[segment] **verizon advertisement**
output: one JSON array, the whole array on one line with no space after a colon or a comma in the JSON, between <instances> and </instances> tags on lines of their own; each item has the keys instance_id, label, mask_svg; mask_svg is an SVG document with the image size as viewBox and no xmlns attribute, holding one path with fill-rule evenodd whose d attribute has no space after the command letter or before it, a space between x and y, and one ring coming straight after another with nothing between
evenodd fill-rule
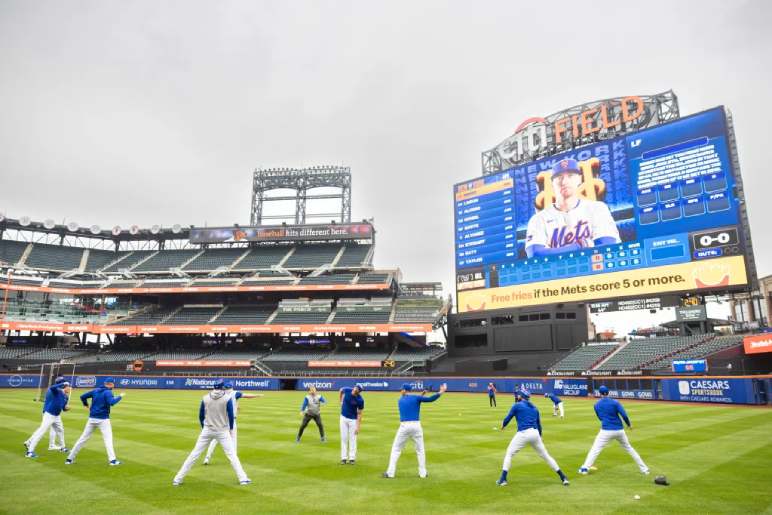
<instances>
[{"instance_id":1,"label":"verizon advertisement","mask_svg":"<svg viewBox=\"0 0 772 515\"><path fill-rule=\"evenodd\" d=\"M264 226L242 227L212 228L195 228L190 230L189 242L197 244L246 241L255 242L280 241L354 240L372 238L374 231L373 226L367 222L357 224L329 224Z\"/></svg>"}]
</instances>

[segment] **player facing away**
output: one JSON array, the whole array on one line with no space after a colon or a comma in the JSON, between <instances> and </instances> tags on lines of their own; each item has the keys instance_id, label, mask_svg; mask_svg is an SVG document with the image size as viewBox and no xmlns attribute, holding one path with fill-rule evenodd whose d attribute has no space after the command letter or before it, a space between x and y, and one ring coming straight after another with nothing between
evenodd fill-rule
<instances>
[{"instance_id":1,"label":"player facing away","mask_svg":"<svg viewBox=\"0 0 772 515\"><path fill-rule=\"evenodd\" d=\"M110 418L111 407L120 402L125 395L124 392L115 397L112 391L114 387L114 379L106 376L102 386L85 393L79 397L85 407L89 409L89 415L83 432L73 447L65 461L65 465L71 465L81 449L88 441L94 431L98 428L102 435L110 466L116 466L121 464L114 453L112 429ZM91 399L90 408L87 399Z\"/></svg>"},{"instance_id":2,"label":"player facing away","mask_svg":"<svg viewBox=\"0 0 772 515\"><path fill-rule=\"evenodd\" d=\"M232 401L234 409L234 418L233 429L230 431L232 440L234 453L237 453L237 421L239 409L238 402L241 398L247 399L261 397L261 394L245 394L239 391L234 391L234 386L232 382L225 382L224 387L226 391L226 395ZM218 439L212 439L207 450L203 464L208 466L218 442Z\"/></svg>"},{"instance_id":3,"label":"player facing away","mask_svg":"<svg viewBox=\"0 0 772 515\"><path fill-rule=\"evenodd\" d=\"M213 439L218 441L236 474L241 485L247 485L251 483L244 470L234 448L231 433L235 425L234 406L233 399L226 393L224 382L220 381L214 385L213 390L204 395L199 408L199 420L202 430L194 447L173 479L173 486L180 486L183 482L184 478L200 456L207 448Z\"/></svg>"},{"instance_id":4,"label":"player facing away","mask_svg":"<svg viewBox=\"0 0 772 515\"><path fill-rule=\"evenodd\" d=\"M492 382L489 382L487 388L488 395L489 399L489 406L491 407L495 407L497 406L496 401L496 396L497 390L495 386Z\"/></svg>"},{"instance_id":5,"label":"player facing away","mask_svg":"<svg viewBox=\"0 0 772 515\"><path fill-rule=\"evenodd\" d=\"M579 164L575 159L562 159L553 166L551 179L556 201L532 216L528 222L526 235L525 250L528 258L545 256L597 246L617 243L621 241L618 229L609 209L604 202L581 198L579 194L583 179Z\"/></svg>"},{"instance_id":6,"label":"player facing away","mask_svg":"<svg viewBox=\"0 0 772 515\"><path fill-rule=\"evenodd\" d=\"M562 400L554 393L545 393L543 397L550 399L553 403L553 416L558 416L559 413L560 418L564 418L564 406Z\"/></svg>"},{"instance_id":7,"label":"player facing away","mask_svg":"<svg viewBox=\"0 0 772 515\"><path fill-rule=\"evenodd\" d=\"M339 398L341 405L340 427L341 441L341 465L347 464L354 465L355 463L357 451L357 437L361 427L362 414L364 407L364 400L361 394L363 388L361 384L357 384L352 388L342 388L339 393Z\"/></svg>"},{"instance_id":8,"label":"player facing away","mask_svg":"<svg viewBox=\"0 0 772 515\"><path fill-rule=\"evenodd\" d=\"M62 377L57 377L53 384L49 387L45 397L43 409L42 422L36 431L24 443L26 450L25 457L35 459L39 456L35 453L35 449L39 442L47 432L52 431L61 441L62 445L61 452L69 452L64 446L64 428L61 417L62 411L70 410L67 405L70 388L70 384ZM51 443L54 444L54 437L51 435ZM52 445L50 445L48 450L56 450L51 449Z\"/></svg>"},{"instance_id":9,"label":"player facing away","mask_svg":"<svg viewBox=\"0 0 772 515\"><path fill-rule=\"evenodd\" d=\"M608 397L609 389L603 384L598 390L601 396L594 406L596 414L601 423L601 428L583 464L579 470L580 474L586 475L605 446L612 440L617 440L625 451L630 455L638 466L641 473L648 475L649 469L640 456L631 445L623 428L622 420L632 430L631 423L627 414L619 401Z\"/></svg>"},{"instance_id":10,"label":"player facing away","mask_svg":"<svg viewBox=\"0 0 772 515\"><path fill-rule=\"evenodd\" d=\"M501 428L502 432L513 417L517 421L517 431L507 448L500 477L496 483L500 486L506 486L508 473L513 456L527 444L531 446L536 452L558 475L564 486L569 486L569 481L555 460L550 456L541 439L542 430L539 411L530 401L530 395L526 390L516 392L516 400L502 424Z\"/></svg>"},{"instance_id":11,"label":"player facing away","mask_svg":"<svg viewBox=\"0 0 772 515\"><path fill-rule=\"evenodd\" d=\"M324 429L321 417L321 405L327 402L323 396L318 394L315 386L311 385L308 388L308 393L304 398L301 408L301 412L303 417L296 439L296 443L300 442L305 429L310 421L313 419L318 428L321 442L324 443L326 440Z\"/></svg>"},{"instance_id":12,"label":"player facing away","mask_svg":"<svg viewBox=\"0 0 772 515\"><path fill-rule=\"evenodd\" d=\"M446 384L440 385L439 392L430 396L418 395L411 395L412 387L409 383L404 383L401 388L401 396L398 402L398 407L400 419L400 424L393 442L387 471L383 473L382 478L394 478L396 471L397 462L408 439L412 439L414 443L418 462L418 473L420 478L427 478L425 451L422 427L420 421L420 409L422 403L436 401L448 389Z\"/></svg>"}]
</instances>

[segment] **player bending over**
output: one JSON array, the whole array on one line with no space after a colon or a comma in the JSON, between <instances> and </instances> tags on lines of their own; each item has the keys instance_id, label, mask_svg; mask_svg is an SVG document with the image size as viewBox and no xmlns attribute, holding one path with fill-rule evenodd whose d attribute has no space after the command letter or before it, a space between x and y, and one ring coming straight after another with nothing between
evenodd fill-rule
<instances>
[{"instance_id":1,"label":"player bending over","mask_svg":"<svg viewBox=\"0 0 772 515\"><path fill-rule=\"evenodd\" d=\"M594 406L596 414L601 423L601 428L582 466L579 470L580 474L586 475L605 446L612 440L617 440L623 448L633 459L638 466L641 473L648 475L650 471L640 456L631 445L623 428L622 421L632 430L631 422L619 400L608 398L609 389L603 384L599 389L601 397Z\"/></svg>"},{"instance_id":2,"label":"player bending over","mask_svg":"<svg viewBox=\"0 0 772 515\"><path fill-rule=\"evenodd\" d=\"M527 444L531 446L542 459L558 474L564 486L569 486L569 481L555 460L550 456L541 439L542 430L539 411L529 400L530 395L526 390L515 392L516 400L502 424L502 432L513 417L517 421L517 431L510 443L505 454L501 475L496 483L500 486L506 486L508 473L513 456Z\"/></svg>"},{"instance_id":3,"label":"player bending over","mask_svg":"<svg viewBox=\"0 0 772 515\"><path fill-rule=\"evenodd\" d=\"M554 393L545 393L543 397L550 399L553 403L553 416L557 416L559 413L560 418L564 418L564 406L562 400Z\"/></svg>"},{"instance_id":4,"label":"player bending over","mask_svg":"<svg viewBox=\"0 0 772 515\"><path fill-rule=\"evenodd\" d=\"M426 478L427 476L423 431L420 421L420 411L421 403L436 401L447 389L447 384L441 384L439 392L429 396L408 394L412 389L412 385L406 383L401 386L401 396L398 402L398 407L400 419L400 425L398 429L392 446L389 464L386 472L381 477L391 478L395 476L397 462L408 439L412 439L414 443L418 462L418 473L420 478Z\"/></svg>"},{"instance_id":5,"label":"player bending over","mask_svg":"<svg viewBox=\"0 0 772 515\"><path fill-rule=\"evenodd\" d=\"M341 388L339 398L341 405L340 430L341 438L341 464L355 465L357 449L357 437L361 427L362 414L364 407L364 401L361 395L363 388L361 384L356 384L354 388Z\"/></svg>"},{"instance_id":6,"label":"player bending over","mask_svg":"<svg viewBox=\"0 0 772 515\"><path fill-rule=\"evenodd\" d=\"M245 394L239 391L235 391L232 382L225 382L224 387L226 391L226 395L232 402L234 406L234 418L233 429L230 431L232 440L234 453L237 453L237 420L239 409L238 400L242 398L248 399L253 398L262 397L262 394ZM204 465L209 465L210 461L218 442L217 439L212 439L210 443L204 460Z\"/></svg>"},{"instance_id":7,"label":"player bending over","mask_svg":"<svg viewBox=\"0 0 772 515\"><path fill-rule=\"evenodd\" d=\"M202 430L193 449L182 465L173 480L173 486L180 486L183 482L184 478L200 456L214 438L218 441L236 474L241 485L248 485L252 482L247 476L234 449L231 432L234 428L235 421L233 400L226 392L224 382L220 381L214 385L213 390L203 396L199 409L199 419Z\"/></svg>"},{"instance_id":8,"label":"player bending over","mask_svg":"<svg viewBox=\"0 0 772 515\"><path fill-rule=\"evenodd\" d=\"M323 444L326 440L321 417L321 405L327 402L323 396L317 394L316 386L310 385L308 388L308 393L304 398L301 408L301 412L304 416L296 438L296 443L300 442L305 429L310 421L313 420L317 426L320 434L320 439Z\"/></svg>"},{"instance_id":9,"label":"player bending over","mask_svg":"<svg viewBox=\"0 0 772 515\"><path fill-rule=\"evenodd\" d=\"M530 217L527 227L525 248L528 258L545 256L578 250L584 248L617 243L621 241L616 224L607 205L603 202L580 198L579 194L583 178L578 162L574 159L563 159L554 164L551 179L556 201Z\"/></svg>"},{"instance_id":10,"label":"player bending over","mask_svg":"<svg viewBox=\"0 0 772 515\"><path fill-rule=\"evenodd\" d=\"M60 450L63 452L69 452L64 445L64 429L61 417L62 411L66 411L70 408L67 406L68 396L71 390L70 385L63 377L57 377L53 385L50 386L45 397L43 409L42 421L39 427L24 444L26 451L25 457L35 459L39 456L35 453L35 448L46 432L50 430L52 434L50 443L49 450ZM54 438L59 438L62 445L61 449L52 449L54 442Z\"/></svg>"},{"instance_id":11,"label":"player bending over","mask_svg":"<svg viewBox=\"0 0 772 515\"><path fill-rule=\"evenodd\" d=\"M102 435L110 466L116 466L121 464L114 453L112 430L110 416L111 407L121 401L125 393L115 396L113 395L114 381L112 377L106 377L103 382L103 386L87 392L80 396L81 401L85 407L89 409L89 415L83 432L73 447L65 461L65 465L71 465L81 449L88 441L94 431L98 428ZM89 408L88 399L92 400Z\"/></svg>"}]
</instances>

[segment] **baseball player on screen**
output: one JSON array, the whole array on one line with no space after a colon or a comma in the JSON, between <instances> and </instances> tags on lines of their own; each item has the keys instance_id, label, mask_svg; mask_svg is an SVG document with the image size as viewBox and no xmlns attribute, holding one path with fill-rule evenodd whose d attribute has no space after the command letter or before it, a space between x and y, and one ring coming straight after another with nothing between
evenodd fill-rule
<instances>
[{"instance_id":1,"label":"baseball player on screen","mask_svg":"<svg viewBox=\"0 0 772 515\"><path fill-rule=\"evenodd\" d=\"M597 246L617 243L621 241L618 229L608 207L605 203L580 197L580 188L584 179L578 161L573 159L562 159L553 166L551 180L556 201L534 214L528 222L525 247L528 258L545 256Z\"/></svg>"},{"instance_id":2,"label":"baseball player on screen","mask_svg":"<svg viewBox=\"0 0 772 515\"><path fill-rule=\"evenodd\" d=\"M622 420L632 430L631 424L627 414L619 401L608 397L609 389L603 384L598 390L601 396L594 407L597 416L601 423L601 428L583 464L579 470L580 474L586 475L605 446L612 440L617 440L623 448L633 459L638 466L641 473L648 475L649 469L640 456L631 445L623 428Z\"/></svg>"}]
</instances>

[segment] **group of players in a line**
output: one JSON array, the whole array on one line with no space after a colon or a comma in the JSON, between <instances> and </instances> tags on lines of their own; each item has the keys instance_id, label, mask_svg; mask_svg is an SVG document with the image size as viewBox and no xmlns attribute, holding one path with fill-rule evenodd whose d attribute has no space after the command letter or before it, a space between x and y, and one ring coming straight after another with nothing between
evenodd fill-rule
<instances>
[{"instance_id":1,"label":"group of players in a line","mask_svg":"<svg viewBox=\"0 0 772 515\"><path fill-rule=\"evenodd\" d=\"M114 380L108 377L103 380L103 385L81 395L80 400L90 413L83 432L71 450L65 447L61 412L69 410L70 383L60 376L49 388L45 398L42 423L24 444L27 458L37 458L36 447L46 433L50 433L50 449L67 453L65 465L72 465L78 453L97 428L101 431L110 466L121 465L114 452L110 415L111 407L121 401L125 393L113 396ZM219 442L242 486L251 483L242 466L237 454L237 425L238 401L243 398L261 397L261 394L248 394L236 391L231 383L220 381L202 398L199 409L199 419L202 430L194 447L173 479L173 486L181 485L187 473L202 454L207 451L204 464L209 464L214 449ZM506 450L501 474L496 483L505 487L513 455L529 444L536 452L558 475L565 486L570 482L555 460L550 456L541 439L542 429L539 411L531 401L528 390L519 388L514 391L515 401L499 429L503 431L512 419L516 419L517 431ZM400 424L393 442L388 468L382 475L386 479L395 478L397 462L408 440L413 440L418 460L418 473L420 478L427 477L423 432L420 420L421 403L437 401L447 388L444 384L433 395L412 394L413 386L407 382L402 385L398 406ZM617 440L637 464L641 473L648 475L649 469L629 442L623 424L632 429L630 420L620 402L609 397L607 387L601 386L598 391L601 397L593 407L602 426L579 472L587 475L602 450L611 440ZM339 392L340 405L341 465L355 465L357 452L357 437L360 431L364 407L363 386L358 384L352 388L342 388ZM326 441L320 408L328 401L311 386L301 408L303 419L296 438L298 444L307 425L312 419L317 424L322 442ZM545 394L553 403L553 415L564 417L563 403L556 394ZM496 388L491 382L488 386L489 405L496 406Z\"/></svg>"}]
</instances>

